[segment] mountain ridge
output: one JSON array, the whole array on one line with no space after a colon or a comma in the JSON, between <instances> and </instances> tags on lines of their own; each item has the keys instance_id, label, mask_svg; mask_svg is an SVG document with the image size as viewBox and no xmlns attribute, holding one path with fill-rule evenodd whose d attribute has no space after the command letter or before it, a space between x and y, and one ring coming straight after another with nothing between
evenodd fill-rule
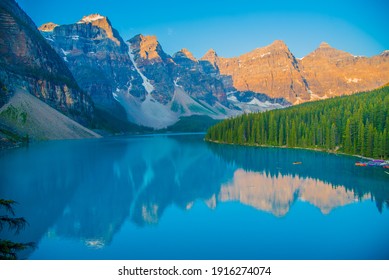
<instances>
[{"instance_id":1,"label":"mountain ridge","mask_svg":"<svg viewBox=\"0 0 389 280\"><path fill-rule=\"evenodd\" d=\"M332 47L324 41L314 50L301 59L296 58L283 41L277 40L268 45L231 58L219 57L212 48L200 59L209 62L219 69L220 73L232 77L232 86L241 91L248 90L258 93L264 93L274 98L282 97L294 104L346 94L350 94L366 90L371 90L387 83L389 79L389 62L387 58L389 51L385 51L372 57L356 56ZM357 74L353 75L352 70L357 66Z\"/></svg>"},{"instance_id":2,"label":"mountain ridge","mask_svg":"<svg viewBox=\"0 0 389 280\"><path fill-rule=\"evenodd\" d=\"M121 107L127 120L140 125L161 129L172 125L182 117L187 117L193 115L206 115L216 119L220 119L249 111L266 110L285 106L286 102L278 103L269 99L262 105L262 96L257 99L255 95L249 94L245 98L247 106L240 101L241 94L237 94L231 101L226 94L231 91L231 86L225 86L224 77L211 65L207 61L198 61L188 49L182 49L171 56L164 51L156 36L138 34L125 42L111 25L107 17L97 14L92 14L73 24L60 25L53 28L53 24L45 24L41 26L41 33L64 60L80 85L92 98L96 106L105 108L107 112L118 111L113 108L113 103ZM116 36L114 40L106 31L106 26L98 26L102 22L109 24L109 28ZM249 95L251 100L246 100Z\"/></svg>"},{"instance_id":3,"label":"mountain ridge","mask_svg":"<svg viewBox=\"0 0 389 280\"><path fill-rule=\"evenodd\" d=\"M160 70L161 74L156 81L158 85L154 93L157 101L166 104L173 96L174 88L170 80L165 78L174 66L174 60L186 57L193 61L202 63L209 62L208 70L213 67L214 72L222 82L226 92L234 91L262 93L274 98L284 98L293 104L316 100L344 94L351 94L359 91L373 89L386 83L389 79L389 62L385 59L387 52L377 55L375 59L361 56L354 56L348 53L334 48L324 41L314 50L301 59L295 57L283 40L276 40L266 46L257 48L251 51L232 58L219 57L215 50L211 49L202 57L198 59L185 47L171 56L164 52L156 36L152 36L139 34L128 40L132 44L138 44L138 53L134 53L134 58L139 62L139 70L147 72L151 65L163 62L164 70ZM359 59L369 60L365 63L357 63L359 67L366 68L366 71L360 71L356 77L343 77L343 81L339 76L344 71L348 72L350 67ZM99 14L92 14L83 18L95 18L94 21L100 21L108 18ZM383 73L379 73L372 67L368 64L383 64ZM317 77L316 73L321 67L320 63L326 63L323 68L326 72ZM337 74L335 67L339 68L339 64L343 64ZM331 79L337 82L330 83ZM378 75L376 80L374 75ZM164 93L160 93L161 89Z\"/></svg>"}]
</instances>

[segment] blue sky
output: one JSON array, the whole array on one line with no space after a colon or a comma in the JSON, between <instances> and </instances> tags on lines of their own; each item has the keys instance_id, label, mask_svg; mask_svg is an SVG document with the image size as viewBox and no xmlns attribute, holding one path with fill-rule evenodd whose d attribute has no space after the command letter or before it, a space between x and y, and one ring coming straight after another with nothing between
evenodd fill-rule
<instances>
[{"instance_id":1,"label":"blue sky","mask_svg":"<svg viewBox=\"0 0 389 280\"><path fill-rule=\"evenodd\" d=\"M215 49L219 56L232 57L269 44L277 39L284 40L296 57L302 57L315 49L323 40L334 47L358 55L373 56L389 48L389 0L377 0L363 1L359 0L293 1L266 1L226 0L222 1L202 0L190 1L178 0L166 1L82 0L54 1L50 0L16 0L19 4L30 16L38 26L49 21L61 24L75 23L85 15L99 13L108 17L114 26L126 40L137 34L156 35L166 53L172 54L184 47L189 49L198 59L210 48Z\"/></svg>"}]
</instances>

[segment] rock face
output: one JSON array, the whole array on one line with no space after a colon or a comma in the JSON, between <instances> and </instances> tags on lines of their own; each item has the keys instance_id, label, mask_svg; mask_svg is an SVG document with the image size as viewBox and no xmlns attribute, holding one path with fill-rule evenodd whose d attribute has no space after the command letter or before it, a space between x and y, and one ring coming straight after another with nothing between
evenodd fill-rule
<instances>
[{"instance_id":1,"label":"rock face","mask_svg":"<svg viewBox=\"0 0 389 280\"><path fill-rule=\"evenodd\" d=\"M92 14L88 16L84 16L78 23L79 24L86 24L90 23L91 25L96 26L104 30L106 34L107 37L113 41L119 46L123 44L123 43L118 33L115 29L113 29L111 24L109 20L105 17L98 14Z\"/></svg>"},{"instance_id":2,"label":"rock face","mask_svg":"<svg viewBox=\"0 0 389 280\"><path fill-rule=\"evenodd\" d=\"M42 34L64 60L76 79L81 88L86 91L95 103L97 107L107 110L111 112L115 112L119 106L112 93L122 90L142 99L146 93L142 85L142 79L136 71L128 55L128 47L115 29L113 29L110 22L107 18L97 14L88 16L84 17L78 22L74 24L56 26L53 28L48 28L49 24L44 24L40 28Z\"/></svg>"},{"instance_id":3,"label":"rock face","mask_svg":"<svg viewBox=\"0 0 389 280\"><path fill-rule=\"evenodd\" d=\"M58 26L59 25L51 22L44 24L38 28L39 31L46 32L51 32L55 29L54 28Z\"/></svg>"},{"instance_id":4,"label":"rock face","mask_svg":"<svg viewBox=\"0 0 389 280\"><path fill-rule=\"evenodd\" d=\"M207 115L213 118L221 118L238 114L243 112L240 106L236 106L237 98L232 103L227 97L227 92L232 89L224 87L223 77L215 66L206 61L198 61L187 49L183 49L172 56L166 54L155 36L137 35L125 43L106 17L96 14L85 16L75 24L56 26L50 23L41 26L40 30L43 35L67 64L79 84L92 98L97 107L102 108L109 112L125 111L127 120L134 123L155 128L162 128L174 124L181 116L202 115ZM281 105L271 103L271 107L257 106L258 101L250 107L245 107L245 111L250 110L262 110L279 107Z\"/></svg>"},{"instance_id":5,"label":"rock face","mask_svg":"<svg viewBox=\"0 0 389 280\"><path fill-rule=\"evenodd\" d=\"M211 50L201 59L208 61L219 69L221 74L232 78L233 86L240 91L250 91L258 93L263 93L276 98L283 97L293 102L298 99L309 100L309 88L305 79L302 75L299 63L283 41L276 41L268 46L263 48L259 48L253 51L235 58L222 58L217 56L216 52Z\"/></svg>"},{"instance_id":6,"label":"rock face","mask_svg":"<svg viewBox=\"0 0 389 280\"><path fill-rule=\"evenodd\" d=\"M21 89L25 90L56 109L75 120L84 124L90 124L93 113L93 106L88 96L83 93L78 86L71 73L64 62L40 34L32 20L27 16L13 0L5 0L0 2L0 79L2 86L0 102L0 106L3 106L13 95L16 90Z\"/></svg>"},{"instance_id":7,"label":"rock face","mask_svg":"<svg viewBox=\"0 0 389 280\"><path fill-rule=\"evenodd\" d=\"M322 43L319 48L302 59L296 59L283 41L275 41L269 46L257 49L235 58L221 58L212 49L205 54L202 60L207 61L221 72L225 88L234 87L240 91L249 91L266 94L274 98L284 98L295 104L307 101L320 99L374 89L385 84L389 81L389 52L387 51L371 58L354 56L348 53L332 48L326 43Z\"/></svg>"},{"instance_id":8,"label":"rock face","mask_svg":"<svg viewBox=\"0 0 389 280\"><path fill-rule=\"evenodd\" d=\"M348 53L333 48L326 43L322 43L317 49L302 59L300 63L303 69L303 73L307 81L312 92L312 99L317 98L323 98L336 96L374 89L383 85L389 81L389 51L384 52L380 55L374 56L370 58L358 56L354 56Z\"/></svg>"},{"instance_id":9,"label":"rock face","mask_svg":"<svg viewBox=\"0 0 389 280\"><path fill-rule=\"evenodd\" d=\"M229 105L227 101L226 94L223 83L214 76L210 75L203 69L203 65L198 62L196 58L187 49L183 49L176 53L172 57L165 53L155 36L148 36L138 35L129 40L130 50L130 54L139 71L148 79L153 87L153 89L150 88L150 93L155 100L165 105L172 101L174 96L175 88L180 87L191 97L204 102L212 106L218 101L225 106Z\"/></svg>"},{"instance_id":10,"label":"rock face","mask_svg":"<svg viewBox=\"0 0 389 280\"><path fill-rule=\"evenodd\" d=\"M128 41L129 45L129 54L139 73L145 77L151 84L144 82L144 86L147 92L158 102L165 105L171 100L174 94L173 71L174 63L172 58L164 52L156 37L154 36L149 36L137 35Z\"/></svg>"},{"instance_id":11,"label":"rock face","mask_svg":"<svg viewBox=\"0 0 389 280\"><path fill-rule=\"evenodd\" d=\"M176 63L175 74L175 78L176 84L183 87L192 97L205 102L210 105L213 105L217 102L227 107L231 107L227 100L226 90L218 74L212 76L212 72L203 63L199 63L187 49L183 49L173 55L174 62Z\"/></svg>"}]
</instances>

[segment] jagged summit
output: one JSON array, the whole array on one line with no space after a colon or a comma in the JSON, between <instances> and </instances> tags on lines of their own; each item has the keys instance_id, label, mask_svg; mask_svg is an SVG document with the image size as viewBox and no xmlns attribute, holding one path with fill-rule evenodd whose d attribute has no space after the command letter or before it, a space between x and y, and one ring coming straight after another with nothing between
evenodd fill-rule
<instances>
[{"instance_id":1,"label":"jagged summit","mask_svg":"<svg viewBox=\"0 0 389 280\"><path fill-rule=\"evenodd\" d=\"M199 61L194 57L194 56L188 49L184 48L182 49L173 55L174 58L181 57L191 60L195 62Z\"/></svg>"},{"instance_id":2,"label":"jagged summit","mask_svg":"<svg viewBox=\"0 0 389 280\"><path fill-rule=\"evenodd\" d=\"M181 52L188 58L194 61L198 61L197 60L194 56L188 49L184 48L179 51Z\"/></svg>"},{"instance_id":3,"label":"jagged summit","mask_svg":"<svg viewBox=\"0 0 389 280\"><path fill-rule=\"evenodd\" d=\"M247 57L258 55L262 57L262 58L266 56L271 53L277 53L281 51L282 53L289 52L290 52L288 47L284 41L280 40L275 40L270 44L266 46L257 48L253 50L252 51L242 55L240 57Z\"/></svg>"},{"instance_id":4,"label":"jagged summit","mask_svg":"<svg viewBox=\"0 0 389 280\"><path fill-rule=\"evenodd\" d=\"M167 58L167 54L163 51L161 46L158 41L156 36L154 35L145 35L139 34L128 40L130 44L132 52L134 52L139 53L139 54L142 59L151 60L157 59L158 60L163 60Z\"/></svg>"},{"instance_id":5,"label":"jagged summit","mask_svg":"<svg viewBox=\"0 0 389 280\"><path fill-rule=\"evenodd\" d=\"M205 54L200 60L204 61L208 61L214 68L217 68L220 61L218 55L215 50L211 48Z\"/></svg>"},{"instance_id":6,"label":"jagged summit","mask_svg":"<svg viewBox=\"0 0 389 280\"><path fill-rule=\"evenodd\" d=\"M52 22L48 22L48 23L43 24L37 29L43 32L51 32L55 29L54 28L58 26L59 25Z\"/></svg>"},{"instance_id":7,"label":"jagged summit","mask_svg":"<svg viewBox=\"0 0 389 280\"><path fill-rule=\"evenodd\" d=\"M321 43L318 48L320 49L329 48L333 48L326 42L321 42Z\"/></svg>"},{"instance_id":8,"label":"jagged summit","mask_svg":"<svg viewBox=\"0 0 389 280\"><path fill-rule=\"evenodd\" d=\"M77 23L88 23L99 20L106 19L104 20L108 19L106 17L99 14L90 14L92 15L85 16Z\"/></svg>"},{"instance_id":9,"label":"jagged summit","mask_svg":"<svg viewBox=\"0 0 389 280\"><path fill-rule=\"evenodd\" d=\"M306 56L305 55L304 60L316 59L320 57L321 58L329 59L334 60L350 58L354 57L354 56L347 52L334 48L327 43L326 42L322 42L317 49L310 53Z\"/></svg>"},{"instance_id":10,"label":"jagged summit","mask_svg":"<svg viewBox=\"0 0 389 280\"><path fill-rule=\"evenodd\" d=\"M207 54L210 53L208 54L213 54L217 55L216 51L212 48L211 48L207 51L206 55Z\"/></svg>"},{"instance_id":11,"label":"jagged summit","mask_svg":"<svg viewBox=\"0 0 389 280\"><path fill-rule=\"evenodd\" d=\"M155 46L159 44L156 36L154 35L149 35L137 34L132 38L128 40L131 44L137 45L141 46L139 45L145 44L151 46Z\"/></svg>"},{"instance_id":12,"label":"jagged summit","mask_svg":"<svg viewBox=\"0 0 389 280\"><path fill-rule=\"evenodd\" d=\"M139 34L135 35L132 39L129 40L133 41L137 41L141 42L142 41L146 41L151 42L158 43L157 38L155 35L148 35Z\"/></svg>"},{"instance_id":13,"label":"jagged summit","mask_svg":"<svg viewBox=\"0 0 389 280\"><path fill-rule=\"evenodd\" d=\"M212 48L208 50L201 59L202 60L208 60L208 62L211 58L213 61L213 58L218 57L218 55L214 49Z\"/></svg>"},{"instance_id":14,"label":"jagged summit","mask_svg":"<svg viewBox=\"0 0 389 280\"><path fill-rule=\"evenodd\" d=\"M98 27L102 29L106 32L108 38L109 38L113 41L119 46L121 46L122 41L121 43L120 37L117 31L113 29L112 25L108 18L99 14L90 14L92 15L84 16L79 22L78 20L77 24L91 24Z\"/></svg>"},{"instance_id":15,"label":"jagged summit","mask_svg":"<svg viewBox=\"0 0 389 280\"><path fill-rule=\"evenodd\" d=\"M288 48L286 44L283 40L276 40L267 47L283 48L287 48L286 49Z\"/></svg>"}]
</instances>

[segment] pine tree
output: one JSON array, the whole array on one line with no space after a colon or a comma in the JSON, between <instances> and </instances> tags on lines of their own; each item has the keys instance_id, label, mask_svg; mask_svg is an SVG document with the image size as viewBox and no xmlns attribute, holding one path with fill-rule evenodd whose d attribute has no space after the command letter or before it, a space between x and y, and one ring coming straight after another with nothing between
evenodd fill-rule
<instances>
[{"instance_id":1,"label":"pine tree","mask_svg":"<svg viewBox=\"0 0 389 280\"><path fill-rule=\"evenodd\" d=\"M206 136L206 140L216 140L222 142L244 144L273 145L293 147L305 147L320 148L326 150L339 150L346 153L375 157L389 158L389 86L374 91L303 104L283 109L266 112L244 115L224 121L210 128Z\"/></svg>"},{"instance_id":2,"label":"pine tree","mask_svg":"<svg viewBox=\"0 0 389 280\"><path fill-rule=\"evenodd\" d=\"M14 217L15 213L13 209L13 205L17 202L10 200L0 199L0 209L4 209L7 215L0 216L0 232L7 226L9 230L13 230L17 234L26 227L27 222L24 218L18 217ZM35 246L35 244L31 242L32 243L20 243L7 240L0 239L0 260L13 260L17 259L17 254L18 252Z\"/></svg>"}]
</instances>

